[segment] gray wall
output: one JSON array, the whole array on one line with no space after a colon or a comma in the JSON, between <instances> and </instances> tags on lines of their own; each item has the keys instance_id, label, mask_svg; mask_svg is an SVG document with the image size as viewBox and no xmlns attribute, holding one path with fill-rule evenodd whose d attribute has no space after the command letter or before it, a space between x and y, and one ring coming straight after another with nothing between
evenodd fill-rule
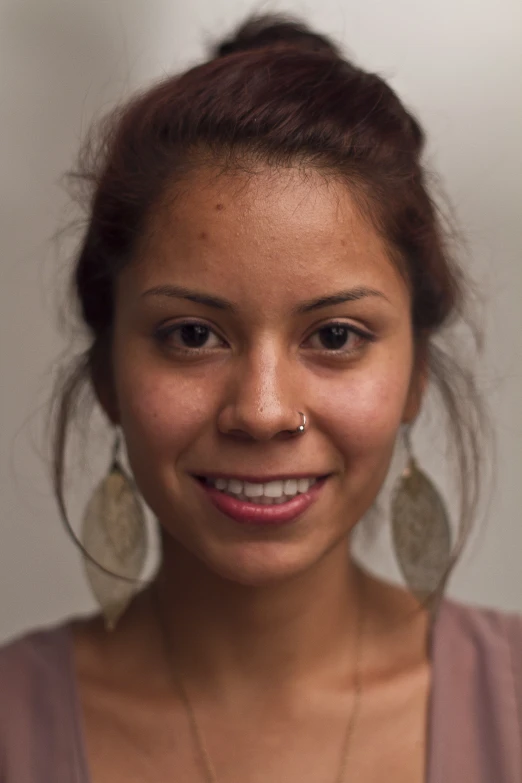
<instances>
[{"instance_id":1,"label":"gray wall","mask_svg":"<svg viewBox=\"0 0 522 783\"><path fill-rule=\"evenodd\" d=\"M57 358L65 345L56 318L57 301L68 270L67 257L73 245L67 234L57 243L52 236L74 217L60 178L72 164L82 136L91 121L131 91L172 70L184 67L200 58L205 35L224 33L254 5L240 0L194 0L190 3L153 0L2 0L0 11L0 241L1 245L0 338L1 361L0 638L92 608L77 554L61 528L46 472L42 415ZM363 0L352 2L323 1L264 5L263 9L296 10L325 32L339 35L359 62L384 74L424 122L430 138L429 157L453 203L469 243L468 261L485 294L487 347L479 377L493 409L498 436L498 477L489 512L450 583L450 594L469 601L522 611L522 419L519 407L522 396L522 233L519 226L522 200L522 84L522 6L518 0ZM71 514L77 519L88 490L106 468L109 445L98 426L89 462L74 459L82 481L74 485ZM416 444L421 458L444 487L447 481L442 450L424 425ZM389 529L383 521L369 557L374 568L393 577L395 573L389 550Z\"/></svg>"}]
</instances>

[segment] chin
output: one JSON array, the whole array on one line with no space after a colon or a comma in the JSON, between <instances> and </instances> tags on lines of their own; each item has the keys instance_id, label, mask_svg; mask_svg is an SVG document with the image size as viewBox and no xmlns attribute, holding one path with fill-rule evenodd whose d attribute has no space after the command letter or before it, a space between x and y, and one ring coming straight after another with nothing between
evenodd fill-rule
<instances>
[{"instance_id":1,"label":"chin","mask_svg":"<svg viewBox=\"0 0 522 783\"><path fill-rule=\"evenodd\" d=\"M310 569L322 559L323 552L316 552L304 551L303 547L296 544L290 546L279 543L257 543L231 547L227 553L213 553L214 556L205 558L205 562L208 568L223 579L245 586L254 587L266 587L275 586L298 577Z\"/></svg>"}]
</instances>

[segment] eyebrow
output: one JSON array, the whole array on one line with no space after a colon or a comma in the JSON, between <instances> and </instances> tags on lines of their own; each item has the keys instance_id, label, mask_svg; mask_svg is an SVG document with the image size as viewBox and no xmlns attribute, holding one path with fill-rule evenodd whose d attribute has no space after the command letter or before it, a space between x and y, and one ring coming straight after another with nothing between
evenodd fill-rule
<instances>
[{"instance_id":1,"label":"eyebrow","mask_svg":"<svg viewBox=\"0 0 522 783\"><path fill-rule=\"evenodd\" d=\"M144 291L141 297L160 296L179 299L183 299L217 309L237 314L237 307L230 301L220 297L213 296L180 286L168 285L160 285ZM360 286L344 290L316 299L306 300L292 309L292 315L305 314L320 309L348 302L356 301L368 297L380 297L389 301L385 294L380 291L364 286Z\"/></svg>"}]
</instances>

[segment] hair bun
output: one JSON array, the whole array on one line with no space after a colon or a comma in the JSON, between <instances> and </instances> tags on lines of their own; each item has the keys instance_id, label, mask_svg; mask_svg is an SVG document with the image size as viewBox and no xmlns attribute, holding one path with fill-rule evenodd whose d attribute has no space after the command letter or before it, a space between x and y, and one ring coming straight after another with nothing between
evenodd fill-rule
<instances>
[{"instance_id":1,"label":"hair bun","mask_svg":"<svg viewBox=\"0 0 522 783\"><path fill-rule=\"evenodd\" d=\"M276 14L268 14L249 18L237 28L233 36L220 43L213 46L210 54L215 58L223 57L233 53L266 47L271 45L284 44L297 47L304 50L326 52L337 57L342 57L341 53L337 46L327 37L312 31L302 22L288 15Z\"/></svg>"}]
</instances>

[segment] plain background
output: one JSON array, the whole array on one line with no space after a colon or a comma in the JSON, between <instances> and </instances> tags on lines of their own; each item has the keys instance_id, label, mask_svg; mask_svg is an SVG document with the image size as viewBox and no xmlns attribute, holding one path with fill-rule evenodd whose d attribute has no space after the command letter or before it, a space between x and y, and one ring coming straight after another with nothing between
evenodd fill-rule
<instances>
[{"instance_id":1,"label":"plain background","mask_svg":"<svg viewBox=\"0 0 522 783\"><path fill-rule=\"evenodd\" d=\"M469 243L465 258L484 295L486 350L479 378L492 409L498 440L497 480L488 513L451 580L448 593L471 602L522 611L522 415L522 260L521 206L522 202L522 4L517 0L332 0L260 4L235 0L29 0L2 0L0 7L0 210L1 276L0 299L1 358L0 639L94 608L76 551L63 531L50 486L43 435L44 413L58 356L67 343L56 316L74 245L74 236L53 237L77 215L64 188L63 174L73 166L80 142L91 122L135 90L203 58L207 39L223 36L252 9L298 12L319 30L335 36L361 65L382 73L423 122L429 137L428 162L438 173ZM78 528L83 500L107 467L110 444L98 426L87 461L70 460L82 483L71 482L71 515ZM420 460L445 490L448 470L433 428L420 426L415 441ZM370 550L364 549L373 568L395 579L397 574L389 549L389 527L384 513Z\"/></svg>"}]
</instances>

